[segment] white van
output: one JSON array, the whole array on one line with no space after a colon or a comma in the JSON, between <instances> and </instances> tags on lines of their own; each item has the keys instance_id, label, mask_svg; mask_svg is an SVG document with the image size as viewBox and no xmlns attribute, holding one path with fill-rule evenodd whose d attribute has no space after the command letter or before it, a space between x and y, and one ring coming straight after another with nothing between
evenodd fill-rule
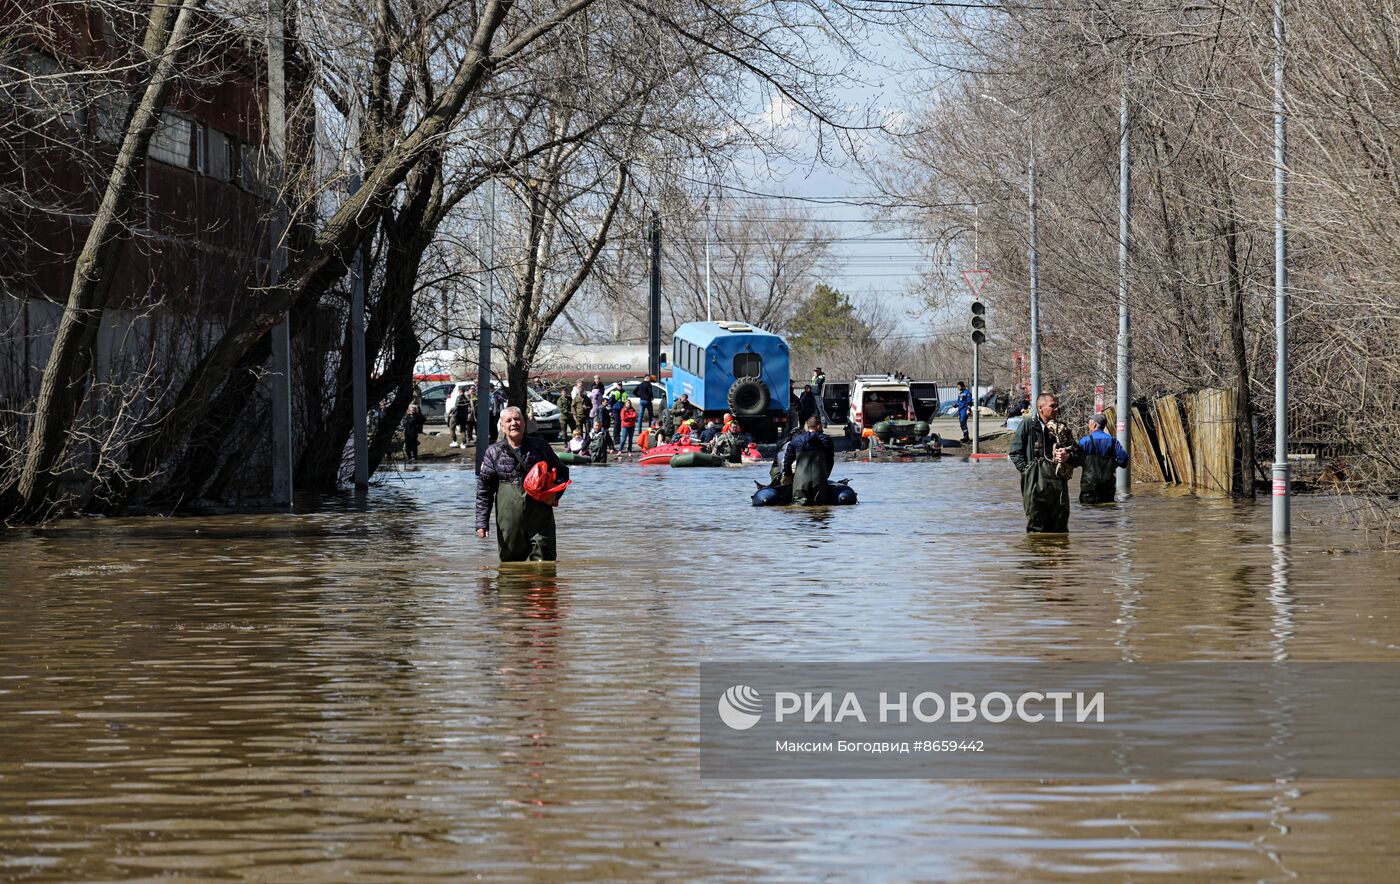
<instances>
[{"instance_id":1,"label":"white van","mask_svg":"<svg viewBox=\"0 0 1400 884\"><path fill-rule=\"evenodd\" d=\"M883 421L895 420L917 421L913 396L908 378L894 374L867 374L858 376L851 382L847 435L859 436L864 429Z\"/></svg>"}]
</instances>

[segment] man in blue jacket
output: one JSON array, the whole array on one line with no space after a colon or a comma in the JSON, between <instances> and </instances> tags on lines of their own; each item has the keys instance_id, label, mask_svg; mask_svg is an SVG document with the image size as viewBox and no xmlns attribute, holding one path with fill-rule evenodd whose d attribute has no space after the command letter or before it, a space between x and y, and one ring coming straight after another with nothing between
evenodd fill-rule
<instances>
[{"instance_id":1,"label":"man in blue jacket","mask_svg":"<svg viewBox=\"0 0 1400 884\"><path fill-rule=\"evenodd\" d=\"M1089 433L1079 440L1078 444L1084 455L1084 459L1079 500L1081 504L1114 503L1116 481L1115 470L1128 467L1129 455L1117 440L1106 432L1108 422L1105 414L1099 413L1091 417L1088 424Z\"/></svg>"},{"instance_id":2,"label":"man in blue jacket","mask_svg":"<svg viewBox=\"0 0 1400 884\"><path fill-rule=\"evenodd\" d=\"M955 403L962 435L962 441L966 443L970 441L968 430L968 417L973 404L973 395L966 387L964 382L959 381L957 385L958 393Z\"/></svg>"}]
</instances>

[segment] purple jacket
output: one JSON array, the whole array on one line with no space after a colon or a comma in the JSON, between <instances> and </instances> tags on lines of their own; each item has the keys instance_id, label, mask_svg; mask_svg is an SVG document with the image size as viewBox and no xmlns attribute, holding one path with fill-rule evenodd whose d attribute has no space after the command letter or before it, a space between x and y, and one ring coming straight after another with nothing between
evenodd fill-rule
<instances>
[{"instance_id":1,"label":"purple jacket","mask_svg":"<svg viewBox=\"0 0 1400 884\"><path fill-rule=\"evenodd\" d=\"M481 467L477 475L477 497L475 526L478 531L487 529L490 515L499 483L503 481L518 484L536 463L543 461L553 469L561 482L569 479L569 468L562 464L549 444L537 437L526 435L519 450L523 455L523 468L519 465L510 450L509 443L504 439L491 444L484 453Z\"/></svg>"}]
</instances>

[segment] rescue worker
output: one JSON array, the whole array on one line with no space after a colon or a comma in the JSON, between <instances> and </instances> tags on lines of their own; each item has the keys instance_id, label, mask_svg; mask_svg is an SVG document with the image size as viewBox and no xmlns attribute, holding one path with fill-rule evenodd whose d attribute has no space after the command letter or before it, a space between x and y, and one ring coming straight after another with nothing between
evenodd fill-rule
<instances>
[{"instance_id":1,"label":"rescue worker","mask_svg":"<svg viewBox=\"0 0 1400 884\"><path fill-rule=\"evenodd\" d=\"M1059 402L1053 394L1043 393L1036 400L1037 413L1034 417L1023 420L1017 430L1010 447L1009 458L1020 473L1024 509L1027 519L1027 533L1064 533L1068 531L1069 505L1068 481L1057 474L1062 464L1071 468L1082 464L1083 457L1078 445L1055 446L1053 423L1057 420Z\"/></svg>"},{"instance_id":2,"label":"rescue worker","mask_svg":"<svg viewBox=\"0 0 1400 884\"><path fill-rule=\"evenodd\" d=\"M612 385L607 394L607 407L611 413L611 423L610 428L612 437L616 440L620 439L622 427L621 422L621 411L628 402L629 398L621 383L617 382Z\"/></svg>"},{"instance_id":3,"label":"rescue worker","mask_svg":"<svg viewBox=\"0 0 1400 884\"><path fill-rule=\"evenodd\" d=\"M593 429L593 434L589 441L589 447L588 452L592 463L602 464L606 463L609 452L616 454L618 450L609 432L609 427L606 420L595 422Z\"/></svg>"},{"instance_id":4,"label":"rescue worker","mask_svg":"<svg viewBox=\"0 0 1400 884\"><path fill-rule=\"evenodd\" d=\"M572 406L572 397L570 389L567 385L559 395L557 405L560 413L563 433L564 437L571 437L576 426Z\"/></svg>"},{"instance_id":5,"label":"rescue worker","mask_svg":"<svg viewBox=\"0 0 1400 884\"><path fill-rule=\"evenodd\" d=\"M699 416L701 412L689 399L688 394L682 394L670 410L674 425L678 427L687 420Z\"/></svg>"},{"instance_id":6,"label":"rescue worker","mask_svg":"<svg viewBox=\"0 0 1400 884\"><path fill-rule=\"evenodd\" d=\"M801 505L816 505L829 503L828 480L834 465L834 448L831 440L822 429L820 418L814 415L805 422L805 431L794 436L787 445L788 453L784 463L784 470L792 475L792 502Z\"/></svg>"},{"instance_id":7,"label":"rescue worker","mask_svg":"<svg viewBox=\"0 0 1400 884\"><path fill-rule=\"evenodd\" d=\"M707 446L707 452L724 458L730 463L742 463L743 452L749 441L748 437L743 433L737 421L731 420L726 426L725 430L716 434L709 442Z\"/></svg>"},{"instance_id":8,"label":"rescue worker","mask_svg":"<svg viewBox=\"0 0 1400 884\"><path fill-rule=\"evenodd\" d=\"M575 427L582 430L586 438L590 425L591 401L583 386L584 382L580 379L573 388L571 396L571 405Z\"/></svg>"},{"instance_id":9,"label":"rescue worker","mask_svg":"<svg viewBox=\"0 0 1400 884\"><path fill-rule=\"evenodd\" d=\"M965 382L959 381L957 385L958 393L955 404L964 443L971 441L968 431L968 417L973 404L973 395L966 387Z\"/></svg>"},{"instance_id":10,"label":"rescue worker","mask_svg":"<svg viewBox=\"0 0 1400 884\"><path fill-rule=\"evenodd\" d=\"M1077 441L1084 457L1079 499L1080 504L1089 505L1114 502L1116 482L1115 470L1128 468L1129 455L1117 440L1105 431L1109 421L1103 413L1097 413L1091 417L1088 423L1088 434Z\"/></svg>"},{"instance_id":11,"label":"rescue worker","mask_svg":"<svg viewBox=\"0 0 1400 884\"><path fill-rule=\"evenodd\" d=\"M520 407L508 406L502 410L497 427L503 438L486 448L477 477L476 536L486 538L490 515L494 504L500 561L552 561L556 559L554 507L528 496L522 487L525 477L536 463L543 462L553 471L560 482L568 481L569 468L561 463L549 444L540 438L525 435L525 417Z\"/></svg>"},{"instance_id":12,"label":"rescue worker","mask_svg":"<svg viewBox=\"0 0 1400 884\"><path fill-rule=\"evenodd\" d=\"M821 419L823 426L830 424L830 420L825 408L823 397L827 379L821 367L814 367L811 383L817 406L817 416Z\"/></svg>"}]
</instances>

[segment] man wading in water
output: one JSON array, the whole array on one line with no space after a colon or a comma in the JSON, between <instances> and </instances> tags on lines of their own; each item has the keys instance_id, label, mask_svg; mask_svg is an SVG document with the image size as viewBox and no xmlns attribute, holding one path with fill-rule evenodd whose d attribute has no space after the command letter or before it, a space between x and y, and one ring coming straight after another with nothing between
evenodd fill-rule
<instances>
[{"instance_id":1,"label":"man wading in water","mask_svg":"<svg viewBox=\"0 0 1400 884\"><path fill-rule=\"evenodd\" d=\"M1051 394L1041 393L1037 400L1037 415L1022 420L1010 447L1009 459L1021 474L1021 486L1028 533L1064 533L1068 531L1069 507L1068 478L1074 467L1083 464L1083 455L1067 426L1058 417L1058 399Z\"/></svg>"},{"instance_id":2,"label":"man wading in water","mask_svg":"<svg viewBox=\"0 0 1400 884\"><path fill-rule=\"evenodd\" d=\"M554 507L526 495L523 479L535 465L542 462L554 472L559 483L567 482L569 475L568 467L561 463L550 446L541 439L525 435L525 419L520 408L512 406L502 410L498 426L504 438L486 448L477 478L476 533L479 538L486 538L490 514L494 501L499 555L501 562L556 560Z\"/></svg>"}]
</instances>

